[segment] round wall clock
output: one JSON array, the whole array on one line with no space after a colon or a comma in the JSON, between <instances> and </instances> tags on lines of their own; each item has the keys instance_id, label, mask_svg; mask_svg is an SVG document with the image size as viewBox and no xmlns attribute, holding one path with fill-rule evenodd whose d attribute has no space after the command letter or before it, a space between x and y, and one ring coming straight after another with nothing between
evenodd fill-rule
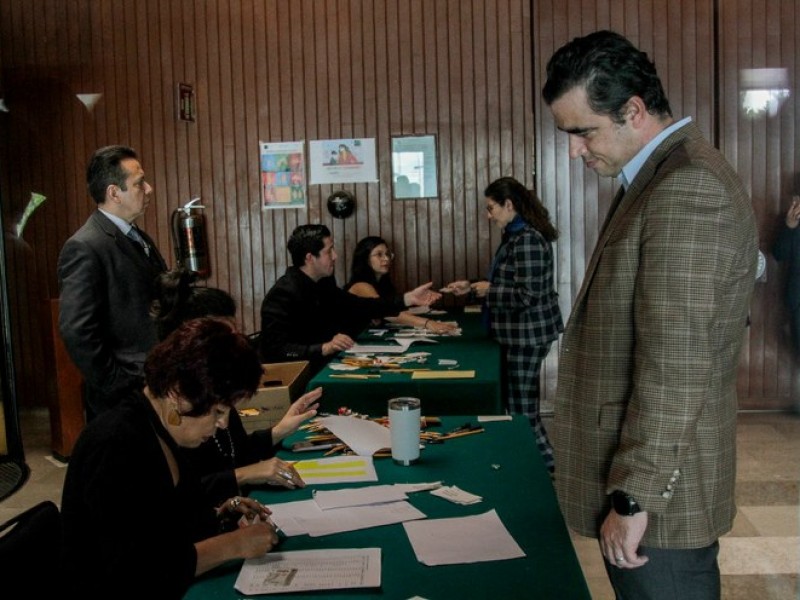
<instances>
[{"instance_id":1,"label":"round wall clock","mask_svg":"<svg viewBox=\"0 0 800 600\"><path fill-rule=\"evenodd\" d=\"M327 198L327 205L329 212L333 217L341 219L347 218L353 214L355 207L355 198L350 192L344 191L335 191Z\"/></svg>"}]
</instances>

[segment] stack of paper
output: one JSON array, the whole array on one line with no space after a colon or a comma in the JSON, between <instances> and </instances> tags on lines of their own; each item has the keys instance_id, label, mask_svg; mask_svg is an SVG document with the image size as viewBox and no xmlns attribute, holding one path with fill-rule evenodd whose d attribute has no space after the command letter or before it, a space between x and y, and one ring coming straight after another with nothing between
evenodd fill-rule
<instances>
[{"instance_id":1,"label":"stack of paper","mask_svg":"<svg viewBox=\"0 0 800 600\"><path fill-rule=\"evenodd\" d=\"M313 500L309 500L270 505L273 521L288 536L307 534L313 537L368 528L426 518L425 514L418 510L406 501L407 496L403 488L385 485L360 488L351 488L332 491L316 491Z\"/></svg>"},{"instance_id":2,"label":"stack of paper","mask_svg":"<svg viewBox=\"0 0 800 600\"><path fill-rule=\"evenodd\" d=\"M431 494L461 505L469 505L481 502L482 501L482 497L469 493L455 486L445 486L431 491Z\"/></svg>"}]
</instances>

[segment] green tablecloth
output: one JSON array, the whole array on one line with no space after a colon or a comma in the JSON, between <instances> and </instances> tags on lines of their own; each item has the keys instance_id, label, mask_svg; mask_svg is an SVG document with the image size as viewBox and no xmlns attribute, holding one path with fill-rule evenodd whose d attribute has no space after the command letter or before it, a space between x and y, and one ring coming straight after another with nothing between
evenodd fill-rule
<instances>
[{"instance_id":1,"label":"green tablecloth","mask_svg":"<svg viewBox=\"0 0 800 600\"><path fill-rule=\"evenodd\" d=\"M334 413L342 406L373 416L385 416L387 412L387 401L393 397L408 396L420 398L424 415L480 414L500 414L504 412L502 389L500 347L482 328L479 314L460 314L435 317L445 321L457 320L462 329L462 335L458 337L434 337L438 344L413 343L409 352L430 352L426 364L407 365L445 371L449 367L438 365L439 358L458 361L457 371L475 371L475 378L420 380L412 379L411 373L392 373L387 370L380 370L380 377L363 380L330 377L347 373L365 374L367 369L349 372L332 370L328 365L309 382L307 390L323 386L322 410ZM375 336L363 335L357 341L364 344L391 343Z\"/></svg>"},{"instance_id":2,"label":"green tablecloth","mask_svg":"<svg viewBox=\"0 0 800 600\"><path fill-rule=\"evenodd\" d=\"M469 506L461 506L423 492L410 495L409 501L431 519L472 515L495 509L507 529L526 554L524 558L463 565L428 567L418 562L402 525L398 524L320 537L297 536L286 539L279 548L283 551L335 548L382 547L382 584L380 589L345 590L268 596L282 599L329 598L342 599L381 598L400 600L418 595L429 600L478 599L590 599L588 589L557 503L553 488L536 447L529 425L523 417L514 417L513 421L486 423L484 432L425 447L419 464L409 467L396 466L390 459L374 459L380 484L441 481L483 497L483 502ZM193 585L186 597L191 600L244 598L232 588L242 563L238 561L206 575ZM267 504L311 498L311 488L300 490L257 491L252 495ZM447 431L468 421L476 423L474 417L444 417L441 430ZM282 454L284 458L315 458L321 453ZM320 489L338 489L344 485L325 485ZM300 438L293 436L287 444Z\"/></svg>"}]
</instances>

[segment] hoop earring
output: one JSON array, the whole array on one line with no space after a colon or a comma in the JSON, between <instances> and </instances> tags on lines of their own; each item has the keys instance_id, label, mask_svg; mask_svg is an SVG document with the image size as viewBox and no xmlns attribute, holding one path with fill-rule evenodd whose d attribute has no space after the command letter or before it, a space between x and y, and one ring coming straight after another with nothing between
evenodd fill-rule
<instances>
[{"instance_id":1,"label":"hoop earring","mask_svg":"<svg viewBox=\"0 0 800 600\"><path fill-rule=\"evenodd\" d=\"M182 421L182 417L180 413L175 408L171 408L167 414L167 423L172 426L176 427L181 425Z\"/></svg>"}]
</instances>

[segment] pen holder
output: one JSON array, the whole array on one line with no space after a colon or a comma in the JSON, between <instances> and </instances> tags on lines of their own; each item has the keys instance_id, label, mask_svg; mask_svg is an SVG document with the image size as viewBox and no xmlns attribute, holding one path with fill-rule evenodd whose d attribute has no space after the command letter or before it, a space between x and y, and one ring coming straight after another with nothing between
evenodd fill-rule
<instances>
[{"instance_id":1,"label":"pen holder","mask_svg":"<svg viewBox=\"0 0 800 600\"><path fill-rule=\"evenodd\" d=\"M402 397L389 400L388 407L389 424L391 435L391 452L394 462L399 465L408 466L417 462L420 455L420 402L419 398Z\"/></svg>"}]
</instances>

